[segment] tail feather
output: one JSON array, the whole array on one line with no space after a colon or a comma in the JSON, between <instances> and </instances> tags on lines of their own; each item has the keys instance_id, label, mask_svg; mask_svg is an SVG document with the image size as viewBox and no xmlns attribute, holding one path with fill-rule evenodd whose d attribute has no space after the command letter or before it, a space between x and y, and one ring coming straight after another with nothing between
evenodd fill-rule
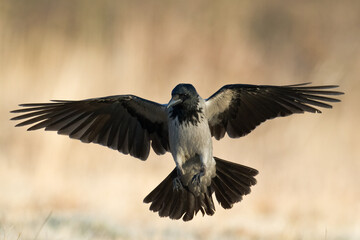
<instances>
[{"instance_id":1,"label":"tail feather","mask_svg":"<svg viewBox=\"0 0 360 240\"><path fill-rule=\"evenodd\" d=\"M220 181L219 178L214 178L212 182L212 186L215 192L215 195L217 200L224 209L230 209L232 206L231 201L227 195L226 195L225 191L222 186Z\"/></svg>"},{"instance_id":2,"label":"tail feather","mask_svg":"<svg viewBox=\"0 0 360 240\"><path fill-rule=\"evenodd\" d=\"M173 219L179 219L183 216L186 211L186 208L183 206L186 206L187 198L186 200L186 195L179 191L175 194L179 196L176 201L176 202L172 207L172 209L170 213L169 217Z\"/></svg>"},{"instance_id":3,"label":"tail feather","mask_svg":"<svg viewBox=\"0 0 360 240\"><path fill-rule=\"evenodd\" d=\"M175 192L176 193L172 193L170 190L167 197L165 197L164 202L162 205L163 207L159 210L159 214L161 217L165 216L169 216L172 209L171 208L174 204L176 202L176 198L178 194Z\"/></svg>"},{"instance_id":4,"label":"tail feather","mask_svg":"<svg viewBox=\"0 0 360 240\"><path fill-rule=\"evenodd\" d=\"M173 189L173 182L177 175L176 167L144 200L145 203L151 203L150 210L158 212L160 217L169 217L172 219L178 219L182 218L185 221L190 221L199 211L203 214L212 215L215 213L215 208L212 195L215 191L215 196L220 205L226 209L231 208L233 204L242 200L242 196L250 193L250 187L256 184L256 180L254 177L259 173L255 169L227 161L214 157L216 164L216 174L211 183L202 193L196 195L186 186L180 189Z\"/></svg>"},{"instance_id":5,"label":"tail feather","mask_svg":"<svg viewBox=\"0 0 360 240\"><path fill-rule=\"evenodd\" d=\"M191 194L190 191L187 195L187 200L186 205L187 203L187 209L183 218L184 221L188 221L192 219L194 215L195 203L195 198L194 194Z\"/></svg>"},{"instance_id":6,"label":"tail feather","mask_svg":"<svg viewBox=\"0 0 360 240\"><path fill-rule=\"evenodd\" d=\"M238 193L236 191L235 187L237 187L237 182L233 181L231 181L231 178L230 178L221 172L218 172L216 177L214 177L219 179L219 182L213 184L219 184L221 187L223 191L223 196L231 202L235 202L237 201L239 196L241 197L242 196ZM215 193L216 195L216 190Z\"/></svg>"},{"instance_id":7,"label":"tail feather","mask_svg":"<svg viewBox=\"0 0 360 240\"><path fill-rule=\"evenodd\" d=\"M204 216L204 211L205 211L207 215L213 215L215 212L215 208L214 203L212 198L212 194L213 190L209 190L211 189L209 186L208 191L212 193L208 194L205 194L205 201L206 207L203 212L202 210L202 212Z\"/></svg>"},{"instance_id":8,"label":"tail feather","mask_svg":"<svg viewBox=\"0 0 360 240\"><path fill-rule=\"evenodd\" d=\"M167 200L168 195L171 195L172 189L172 184L169 184L169 182L172 183L172 179L174 179L177 175L176 169L174 169L158 186L158 187L151 192L144 200L145 203L149 203L152 202L151 207L150 205L150 210L157 212L161 210L161 209L165 207L164 202L167 202L168 198Z\"/></svg>"},{"instance_id":9,"label":"tail feather","mask_svg":"<svg viewBox=\"0 0 360 240\"><path fill-rule=\"evenodd\" d=\"M257 170L246 166L234 163L214 157L216 164L216 170L217 174L213 180L211 185L214 189L216 198L222 207L226 209L232 208L233 204L242 200L242 196L250 193L251 191L250 187L256 184L256 179L253 177L259 174Z\"/></svg>"}]
</instances>

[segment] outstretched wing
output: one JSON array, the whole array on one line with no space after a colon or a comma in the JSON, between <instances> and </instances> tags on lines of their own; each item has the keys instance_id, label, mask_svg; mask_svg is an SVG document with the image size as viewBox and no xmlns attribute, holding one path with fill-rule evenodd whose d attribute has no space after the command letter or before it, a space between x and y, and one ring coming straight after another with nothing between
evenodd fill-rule
<instances>
[{"instance_id":1,"label":"outstretched wing","mask_svg":"<svg viewBox=\"0 0 360 240\"><path fill-rule=\"evenodd\" d=\"M22 108L10 112L15 113L22 113L10 120L26 120L15 126L33 125L27 130L34 130L44 128L47 130L56 131L60 134L64 134L87 143L91 142L100 144L141 159L146 160L149 154L150 148L150 141L152 147L156 154L163 154L169 150L168 131L167 123L166 106L131 95L119 95L100 98L89 99L78 101L71 101L55 100L51 103L20 104Z\"/></svg>"},{"instance_id":2,"label":"outstretched wing","mask_svg":"<svg viewBox=\"0 0 360 240\"><path fill-rule=\"evenodd\" d=\"M269 119L282 116L287 116L296 113L312 112L313 113L322 113L315 107L332 108L327 102L339 102L340 100L328 96L344 94L341 92L327 90L339 87L334 85L320 86L307 86L308 83L294 85L282 86L252 85L237 84L231 85L226 85L219 90L206 100L206 111L212 135L218 140L222 138L226 131L230 137L234 138L241 137L251 132L257 126L261 123Z\"/></svg>"}]
</instances>

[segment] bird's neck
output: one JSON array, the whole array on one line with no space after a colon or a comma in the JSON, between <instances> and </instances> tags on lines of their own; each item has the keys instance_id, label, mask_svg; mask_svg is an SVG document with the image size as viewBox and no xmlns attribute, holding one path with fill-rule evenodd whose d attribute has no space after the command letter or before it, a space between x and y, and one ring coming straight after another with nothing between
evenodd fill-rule
<instances>
[{"instance_id":1,"label":"bird's neck","mask_svg":"<svg viewBox=\"0 0 360 240\"><path fill-rule=\"evenodd\" d=\"M181 124L190 125L188 124L197 125L204 117L204 115L203 108L199 102L199 100L195 100L197 101L193 101L191 104L185 103L179 104L175 106L170 109L169 116L170 118L174 120L177 118L179 122L179 124Z\"/></svg>"}]
</instances>

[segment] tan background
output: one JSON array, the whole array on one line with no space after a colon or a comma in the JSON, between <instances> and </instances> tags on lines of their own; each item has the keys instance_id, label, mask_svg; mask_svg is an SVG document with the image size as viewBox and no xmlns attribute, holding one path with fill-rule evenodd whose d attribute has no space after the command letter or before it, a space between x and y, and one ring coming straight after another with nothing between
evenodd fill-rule
<instances>
[{"instance_id":1,"label":"tan background","mask_svg":"<svg viewBox=\"0 0 360 240\"><path fill-rule=\"evenodd\" d=\"M98 1L0 0L0 235L0 239L253 239L360 239L360 127L360 1L353 1L211 1L204 0L188 3L181 1ZM162 103L169 102L171 89L180 82L191 82L203 97L208 97L224 84L235 83L266 84L290 84L308 82L316 84L340 84L340 90L346 92L332 110L324 110L322 114L298 115L266 122L243 139L214 142L214 155L226 159L251 166L259 170L258 181L251 194L229 211L217 206L217 213L211 217L198 216L189 223L160 218L142 203L143 198L175 167L170 154L159 156L152 155L144 162L94 144L87 145L52 132L26 132L24 128L14 128L9 111L26 102L44 102L50 99L80 99L130 93Z\"/></svg>"}]
</instances>

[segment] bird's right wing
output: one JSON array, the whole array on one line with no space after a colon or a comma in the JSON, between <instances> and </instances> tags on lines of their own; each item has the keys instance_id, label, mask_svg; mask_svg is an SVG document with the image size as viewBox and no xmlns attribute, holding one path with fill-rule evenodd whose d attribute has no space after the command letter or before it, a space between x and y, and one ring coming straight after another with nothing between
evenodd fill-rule
<instances>
[{"instance_id":1,"label":"bird's right wing","mask_svg":"<svg viewBox=\"0 0 360 240\"><path fill-rule=\"evenodd\" d=\"M100 98L96 98L77 101L72 101L56 100L50 103L21 104L21 109L12 111L12 113L23 113L11 119L13 120L26 120L15 126L33 125L27 130L34 130L44 128L47 130L56 131L60 134L64 134L87 143L91 142L100 144L141 159L146 160L149 154L150 148L150 141L152 147L156 154L164 154L169 148L166 106L131 95L119 95Z\"/></svg>"},{"instance_id":2,"label":"bird's right wing","mask_svg":"<svg viewBox=\"0 0 360 240\"><path fill-rule=\"evenodd\" d=\"M328 90L338 87L333 85L323 86L305 86L308 84L302 84L283 86L257 85L236 84L232 85L225 85L219 90L206 100L206 111L212 136L219 140L227 133L230 137L235 138L243 136L251 132L256 126L265 121L277 117L287 116L295 113L314 112L322 112L315 107L332 108L327 102L339 102L340 100L328 96L340 95L344 93Z\"/></svg>"}]
</instances>

